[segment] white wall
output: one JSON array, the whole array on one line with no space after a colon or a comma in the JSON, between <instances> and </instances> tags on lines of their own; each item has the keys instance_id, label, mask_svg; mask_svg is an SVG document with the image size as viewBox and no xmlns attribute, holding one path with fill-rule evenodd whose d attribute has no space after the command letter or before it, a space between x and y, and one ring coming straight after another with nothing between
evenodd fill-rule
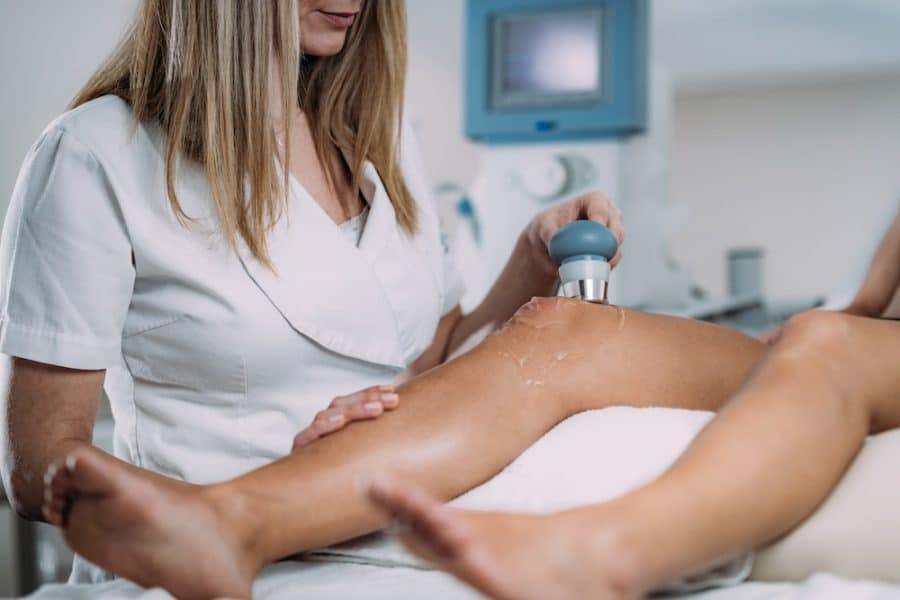
<instances>
[{"instance_id":1,"label":"white wall","mask_svg":"<svg viewBox=\"0 0 900 600\"><path fill-rule=\"evenodd\" d=\"M897 33L900 29L900 2L894 0L652 0L653 36L654 49L660 59L664 60L679 89L721 89L726 86L773 83L814 82L837 76L854 76L900 70L900 46L897 42Z\"/></svg>"},{"instance_id":2,"label":"white wall","mask_svg":"<svg viewBox=\"0 0 900 600\"><path fill-rule=\"evenodd\" d=\"M463 47L465 4L464 0L407 0L409 69L407 82L406 107L407 115L416 130L423 149L424 158L432 183L451 181L466 186L470 184L475 174L477 157L476 146L463 135L463 80L464 51Z\"/></svg>"},{"instance_id":3,"label":"white wall","mask_svg":"<svg viewBox=\"0 0 900 600\"><path fill-rule=\"evenodd\" d=\"M62 112L69 101L115 45L133 16L137 0L96 0L72 2L56 0L5 0L0 3L0 78L3 88L0 98L0 206L0 215L4 215L22 161L28 149L50 120Z\"/></svg>"},{"instance_id":4,"label":"white wall","mask_svg":"<svg viewBox=\"0 0 900 600\"><path fill-rule=\"evenodd\" d=\"M750 89L701 95L682 95L676 99L672 153L671 202L686 205L690 212L686 225L672 239L671 249L702 286L717 294L725 288L725 252L732 247L759 246L766 251L766 287L770 296L783 299L823 293L845 285L851 273L859 270L900 203L900 73L889 76L808 85Z\"/></svg>"}]
</instances>

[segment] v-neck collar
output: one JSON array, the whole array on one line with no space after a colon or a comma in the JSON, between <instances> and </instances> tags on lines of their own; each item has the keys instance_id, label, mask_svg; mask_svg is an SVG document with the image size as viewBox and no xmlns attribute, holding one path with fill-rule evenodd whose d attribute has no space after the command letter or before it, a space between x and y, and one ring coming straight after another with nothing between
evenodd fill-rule
<instances>
[{"instance_id":1,"label":"v-neck collar","mask_svg":"<svg viewBox=\"0 0 900 600\"><path fill-rule=\"evenodd\" d=\"M389 297L377 273L379 258L383 253L400 252L400 233L395 224L395 213L373 166L365 163L363 192L370 200L370 213L358 248L349 242L332 219L293 176L289 177L290 187L286 212L267 237L267 245L274 272L257 261L243 242L239 240L238 255L248 275L294 329L335 352L370 362L403 368L405 364L397 319ZM365 303L365 310L347 310L359 302Z\"/></svg>"},{"instance_id":2,"label":"v-neck collar","mask_svg":"<svg viewBox=\"0 0 900 600\"><path fill-rule=\"evenodd\" d=\"M395 231L396 213L375 167L369 160L364 161L360 191L368 203L369 211L359 244L355 247L373 261L388 239L388 234ZM291 194L297 202L309 203L314 212L318 212L330 226L322 224L323 228L331 229L343 238L339 226L294 175L288 169L288 180ZM279 161L279 168L284 168ZM344 152L345 161L348 157Z\"/></svg>"}]
</instances>

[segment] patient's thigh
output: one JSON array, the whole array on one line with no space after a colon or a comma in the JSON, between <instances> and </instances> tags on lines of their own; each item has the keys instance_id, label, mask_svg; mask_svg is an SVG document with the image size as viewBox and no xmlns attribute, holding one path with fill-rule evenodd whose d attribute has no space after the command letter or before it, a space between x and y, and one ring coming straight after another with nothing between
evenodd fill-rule
<instances>
[{"instance_id":1,"label":"patient's thigh","mask_svg":"<svg viewBox=\"0 0 900 600\"><path fill-rule=\"evenodd\" d=\"M801 580L818 571L829 571L845 577L900 581L900 496L900 470L896 467L900 459L900 430L894 430L870 437L855 461L831 496L808 519L786 536L759 552L751 577L758 580Z\"/></svg>"}]
</instances>

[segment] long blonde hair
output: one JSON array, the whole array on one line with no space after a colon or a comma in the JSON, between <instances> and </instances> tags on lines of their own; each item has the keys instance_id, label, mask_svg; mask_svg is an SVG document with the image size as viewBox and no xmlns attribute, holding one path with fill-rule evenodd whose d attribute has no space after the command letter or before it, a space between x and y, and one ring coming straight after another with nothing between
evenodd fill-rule
<instances>
[{"instance_id":1,"label":"long blonde hair","mask_svg":"<svg viewBox=\"0 0 900 600\"><path fill-rule=\"evenodd\" d=\"M404 0L365 0L340 54L328 57L301 57L298 0L144 0L137 18L119 45L71 102L70 109L106 94L118 95L131 105L136 124L147 119L159 122L167 133L166 182L170 206L185 226L191 220L177 200L175 178L178 160L183 156L204 166L224 236L234 245L241 237L256 259L271 267L265 236L283 214L287 198L289 170L280 171L274 158L280 154L273 122L272 101L279 100L286 130L290 131L294 111L300 106L309 121L316 151L331 184L344 175L330 158L335 146L349 153L352 189L359 189L365 159L374 163L395 209L398 225L409 234L416 231L416 205L402 177L399 161L400 128L406 67L406 29ZM269 99L270 73L281 80L281 99ZM281 153L285 165L290 164L290 146Z\"/></svg>"}]
</instances>

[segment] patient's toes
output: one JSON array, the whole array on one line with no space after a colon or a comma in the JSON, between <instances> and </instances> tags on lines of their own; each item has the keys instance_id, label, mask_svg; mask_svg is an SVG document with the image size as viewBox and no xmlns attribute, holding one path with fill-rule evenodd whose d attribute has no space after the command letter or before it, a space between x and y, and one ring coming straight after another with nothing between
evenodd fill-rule
<instances>
[{"instance_id":1,"label":"patient's toes","mask_svg":"<svg viewBox=\"0 0 900 600\"><path fill-rule=\"evenodd\" d=\"M58 461L49 465L43 479L44 485L43 498L45 503L49 503L54 497L64 496L69 492L71 484L62 461Z\"/></svg>"},{"instance_id":2,"label":"patient's toes","mask_svg":"<svg viewBox=\"0 0 900 600\"><path fill-rule=\"evenodd\" d=\"M63 525L65 520L65 514L74 491L70 474L63 459L55 462L48 466L43 479L44 484L43 493L42 514L49 523L59 526Z\"/></svg>"},{"instance_id":3,"label":"patient's toes","mask_svg":"<svg viewBox=\"0 0 900 600\"><path fill-rule=\"evenodd\" d=\"M381 478L373 482L370 488L370 498L379 506L394 516L404 520L414 521L423 525L422 521L428 517L430 509L434 506L439 506L439 503L414 487L403 485L393 481Z\"/></svg>"},{"instance_id":4,"label":"patient's toes","mask_svg":"<svg viewBox=\"0 0 900 600\"><path fill-rule=\"evenodd\" d=\"M407 517L414 519L417 525L426 532L435 533L445 524L441 512L442 505L436 500L419 490L414 488L401 489L397 492L400 499L398 506L405 512Z\"/></svg>"},{"instance_id":5,"label":"patient's toes","mask_svg":"<svg viewBox=\"0 0 900 600\"><path fill-rule=\"evenodd\" d=\"M63 526L65 523L65 517L68 506L68 502L61 500L50 503L45 503L42 509L44 517L50 524L57 526Z\"/></svg>"},{"instance_id":6,"label":"patient's toes","mask_svg":"<svg viewBox=\"0 0 900 600\"><path fill-rule=\"evenodd\" d=\"M47 487L56 496L67 496L73 492L73 484L70 471L66 468L64 462L60 462L61 466L56 469L54 474Z\"/></svg>"},{"instance_id":7,"label":"patient's toes","mask_svg":"<svg viewBox=\"0 0 900 600\"><path fill-rule=\"evenodd\" d=\"M405 517L411 524L411 533L419 537L421 541L427 543L433 551L443 558L450 559L457 557L468 539L466 523L459 512L442 504L422 493L412 489L409 494Z\"/></svg>"},{"instance_id":8,"label":"patient's toes","mask_svg":"<svg viewBox=\"0 0 900 600\"><path fill-rule=\"evenodd\" d=\"M44 504L52 510L59 512L64 509L68 502L68 496L61 494L45 493L44 500Z\"/></svg>"},{"instance_id":9,"label":"patient's toes","mask_svg":"<svg viewBox=\"0 0 900 600\"><path fill-rule=\"evenodd\" d=\"M74 491L90 495L103 495L111 492L115 489L116 476L122 472L122 468L114 458L95 449L87 448L79 448L68 455L65 460L66 469L71 480Z\"/></svg>"},{"instance_id":10,"label":"patient's toes","mask_svg":"<svg viewBox=\"0 0 900 600\"><path fill-rule=\"evenodd\" d=\"M441 507L441 509L433 511L428 520L428 527L426 535L430 538L431 545L438 554L448 560L458 559L468 547L471 541L471 537L468 533L467 525L463 518L455 511Z\"/></svg>"},{"instance_id":11,"label":"patient's toes","mask_svg":"<svg viewBox=\"0 0 900 600\"><path fill-rule=\"evenodd\" d=\"M42 515L45 521L50 524L56 526L61 526L63 521L62 512L54 510L49 504L45 503L41 508Z\"/></svg>"},{"instance_id":12,"label":"patient's toes","mask_svg":"<svg viewBox=\"0 0 900 600\"><path fill-rule=\"evenodd\" d=\"M442 504L436 499L416 488L382 480L373 484L370 495L376 503L391 514L400 522L409 526L399 533L404 541L413 543L415 547L427 549L429 554L435 554L437 559L450 560L459 555L469 537L466 530L466 524L458 512Z\"/></svg>"}]
</instances>

